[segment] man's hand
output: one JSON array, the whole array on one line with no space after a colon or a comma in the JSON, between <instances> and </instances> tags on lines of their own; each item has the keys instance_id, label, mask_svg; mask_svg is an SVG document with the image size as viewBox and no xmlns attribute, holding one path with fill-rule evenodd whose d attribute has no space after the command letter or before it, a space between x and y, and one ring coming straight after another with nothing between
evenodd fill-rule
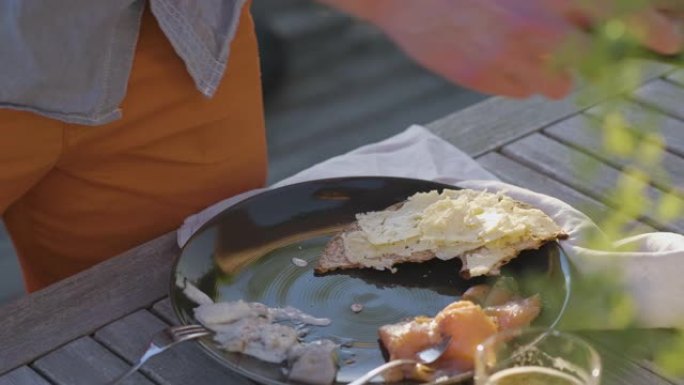
<instances>
[{"instance_id":1,"label":"man's hand","mask_svg":"<svg viewBox=\"0 0 684 385\"><path fill-rule=\"evenodd\" d=\"M638 37L644 45L660 53L673 53L681 50L682 38L677 27L660 8L653 6L624 11L616 5L618 0L370 0L320 0L359 16L364 17L378 26L400 47L415 60L427 68L449 80L481 92L520 98L541 94L551 98L560 98L566 95L572 87L571 68L554 59L559 50L573 50L572 54L580 58L591 37L586 32L593 25L617 16L626 26L638 30Z\"/></svg>"},{"instance_id":2,"label":"man's hand","mask_svg":"<svg viewBox=\"0 0 684 385\"><path fill-rule=\"evenodd\" d=\"M679 52L682 47L682 38L679 21L681 18L674 15L684 10L684 1L680 0L547 0L541 2L551 11L557 13L577 26L584 28L589 28L608 19L617 20L623 22L625 26L642 45L658 53L665 54L673 54Z\"/></svg>"}]
</instances>

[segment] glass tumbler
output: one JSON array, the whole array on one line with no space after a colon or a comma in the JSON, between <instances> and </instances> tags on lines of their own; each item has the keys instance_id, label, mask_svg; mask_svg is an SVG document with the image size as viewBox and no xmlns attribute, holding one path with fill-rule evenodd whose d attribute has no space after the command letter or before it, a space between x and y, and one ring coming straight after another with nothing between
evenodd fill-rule
<instances>
[{"instance_id":1,"label":"glass tumbler","mask_svg":"<svg viewBox=\"0 0 684 385\"><path fill-rule=\"evenodd\" d=\"M589 343L574 335L553 330L529 328L504 331L489 338L477 347L475 358L475 385L599 385L601 373L601 357Z\"/></svg>"}]
</instances>

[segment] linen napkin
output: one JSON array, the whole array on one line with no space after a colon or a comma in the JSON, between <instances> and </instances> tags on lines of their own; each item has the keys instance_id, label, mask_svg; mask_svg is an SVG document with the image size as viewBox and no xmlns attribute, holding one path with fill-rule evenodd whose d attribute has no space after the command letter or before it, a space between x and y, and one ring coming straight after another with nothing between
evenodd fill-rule
<instances>
[{"instance_id":1,"label":"linen napkin","mask_svg":"<svg viewBox=\"0 0 684 385\"><path fill-rule=\"evenodd\" d=\"M684 271L684 236L672 233L652 233L639 235L618 241L616 246L630 245L632 252L618 252L594 250L585 247L589 234L601 233L595 223L584 214L558 199L515 186L501 182L464 152L433 134L423 127L415 125L399 134L382 141L364 146L345 154L325 161L273 185L275 187L316 179L346 176L394 176L431 180L463 187L493 192L502 191L513 198L529 204L542 210L569 234L569 239L561 241L561 245L573 265L581 275L609 271L620 271L622 283L635 306L639 327L684 327L684 280L679 278ZM263 190L257 189L229 198L187 218L178 231L178 244L182 247L194 232L215 215L232 205Z\"/></svg>"}]
</instances>

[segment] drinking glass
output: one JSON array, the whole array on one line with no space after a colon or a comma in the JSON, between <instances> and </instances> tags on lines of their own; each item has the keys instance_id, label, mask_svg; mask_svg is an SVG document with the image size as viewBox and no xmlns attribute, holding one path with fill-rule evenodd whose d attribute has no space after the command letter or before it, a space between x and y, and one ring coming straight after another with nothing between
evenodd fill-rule
<instances>
[{"instance_id":1,"label":"drinking glass","mask_svg":"<svg viewBox=\"0 0 684 385\"><path fill-rule=\"evenodd\" d=\"M577 336L553 330L530 328L505 331L490 337L477 347L475 358L475 385L599 385L601 370L601 358L592 346Z\"/></svg>"}]
</instances>

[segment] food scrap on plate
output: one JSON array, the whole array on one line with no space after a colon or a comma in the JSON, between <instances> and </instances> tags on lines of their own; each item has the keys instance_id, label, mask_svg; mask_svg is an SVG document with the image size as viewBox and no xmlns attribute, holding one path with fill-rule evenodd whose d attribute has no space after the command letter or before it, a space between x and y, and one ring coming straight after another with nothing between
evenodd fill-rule
<instances>
[{"instance_id":1,"label":"food scrap on plate","mask_svg":"<svg viewBox=\"0 0 684 385\"><path fill-rule=\"evenodd\" d=\"M524 299L509 288L510 278L501 278L493 286L485 285L474 286L463 295L462 299L447 306L433 317L421 316L409 320L382 326L379 330L381 344L387 350L390 360L399 359L416 359L418 352L438 344L446 337L450 337L450 342L442 356L432 365L408 365L390 370L384 374L386 381L391 382L407 379L423 381L431 381L442 376L448 376L472 370L476 346L487 338L502 330L527 326L538 316L541 310L541 302L538 294Z\"/></svg>"},{"instance_id":2,"label":"food scrap on plate","mask_svg":"<svg viewBox=\"0 0 684 385\"><path fill-rule=\"evenodd\" d=\"M286 365L286 375L290 380L312 385L329 385L335 381L338 367L338 362L336 353L338 345L333 341L322 339L310 342L303 342L302 338L306 333L305 326L328 326L332 321L328 319L315 317L293 307L273 308L260 303L242 301L222 302L214 303L211 299L189 282L182 280L185 295L199 305L193 309L196 320L213 332L213 339L219 348L229 352L245 354L266 362Z\"/></svg>"}]
</instances>

